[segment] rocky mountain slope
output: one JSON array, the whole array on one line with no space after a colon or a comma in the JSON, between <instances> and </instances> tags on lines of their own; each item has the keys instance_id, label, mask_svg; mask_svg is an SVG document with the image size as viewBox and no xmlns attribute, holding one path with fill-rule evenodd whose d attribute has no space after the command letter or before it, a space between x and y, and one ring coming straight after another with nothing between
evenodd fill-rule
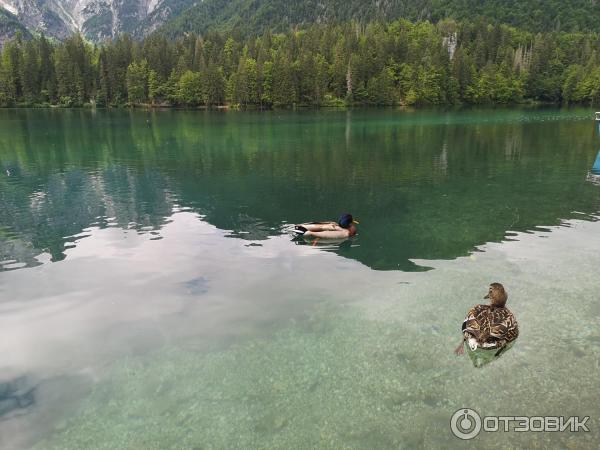
<instances>
[{"instance_id":1,"label":"rocky mountain slope","mask_svg":"<svg viewBox=\"0 0 600 450\"><path fill-rule=\"evenodd\" d=\"M209 31L236 31L242 34L261 33L266 27L278 32L313 23L329 23L351 20L366 21L405 18L409 20L428 20L435 21L445 18L474 21L480 18L493 23L505 23L534 31L600 31L600 1L595 0L337 0L0 0L0 38L13 35L19 30L27 29L31 32L43 32L47 35L61 39L74 32L80 32L91 41L98 42L111 38L124 31L139 38L159 29L172 37L189 32L202 33Z\"/></svg>"},{"instance_id":2,"label":"rocky mountain slope","mask_svg":"<svg viewBox=\"0 0 600 450\"><path fill-rule=\"evenodd\" d=\"M0 8L0 48L5 40L13 37L17 32L21 32L22 35L27 36L29 33L27 29L20 23L15 15L4 9Z\"/></svg>"},{"instance_id":3,"label":"rocky mountain slope","mask_svg":"<svg viewBox=\"0 0 600 450\"><path fill-rule=\"evenodd\" d=\"M4 16L10 19L11 24L6 26L3 34L12 35L20 25L33 32L44 32L46 35L61 39L75 32L80 32L87 38L96 42L111 38L122 32L137 34L148 34L163 24L170 18L192 4L193 0L0 0L0 10Z\"/></svg>"}]
</instances>

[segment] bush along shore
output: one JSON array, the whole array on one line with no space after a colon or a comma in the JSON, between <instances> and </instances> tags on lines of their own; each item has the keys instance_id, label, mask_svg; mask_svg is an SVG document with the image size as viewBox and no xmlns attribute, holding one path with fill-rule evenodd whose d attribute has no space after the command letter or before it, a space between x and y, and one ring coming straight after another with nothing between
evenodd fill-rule
<instances>
[{"instance_id":1,"label":"bush along shore","mask_svg":"<svg viewBox=\"0 0 600 450\"><path fill-rule=\"evenodd\" d=\"M111 106L144 105L186 107L266 108L296 106L401 105L507 104L530 102L599 104L600 98L600 36L594 33L534 33L504 25L491 25L483 21L473 22L440 21L435 23L400 20L388 23L316 25L279 34L266 31L260 36L240 38L234 33L211 33L201 36L190 34L173 40L156 33L139 42L125 35L99 45L91 45L78 34L58 43L41 36L26 39L19 35L4 45L0 57L0 106Z\"/></svg>"}]
</instances>

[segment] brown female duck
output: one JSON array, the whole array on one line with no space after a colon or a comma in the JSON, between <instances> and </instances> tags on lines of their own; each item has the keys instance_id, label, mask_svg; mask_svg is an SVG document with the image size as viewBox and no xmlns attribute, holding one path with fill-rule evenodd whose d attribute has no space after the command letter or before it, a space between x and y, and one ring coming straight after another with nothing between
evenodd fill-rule
<instances>
[{"instance_id":1,"label":"brown female duck","mask_svg":"<svg viewBox=\"0 0 600 450\"><path fill-rule=\"evenodd\" d=\"M519 333L517 322L512 312L505 306L508 296L502 284L498 283L492 283L489 288L488 294L483 298L490 299L490 305L477 305L469 311L462 325L463 340L460 345L456 348L455 353L459 355L464 353L464 343L467 342L471 351L475 351L479 348L486 349L498 349L496 356L500 355L507 345L516 339Z\"/></svg>"}]
</instances>

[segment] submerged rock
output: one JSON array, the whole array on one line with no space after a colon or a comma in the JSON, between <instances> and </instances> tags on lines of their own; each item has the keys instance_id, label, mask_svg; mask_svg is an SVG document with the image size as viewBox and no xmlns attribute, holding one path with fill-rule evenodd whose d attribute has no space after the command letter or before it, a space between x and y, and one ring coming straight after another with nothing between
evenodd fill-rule
<instances>
[{"instance_id":1,"label":"submerged rock","mask_svg":"<svg viewBox=\"0 0 600 450\"><path fill-rule=\"evenodd\" d=\"M19 408L18 401L14 398L8 398L0 400L0 417L14 410Z\"/></svg>"},{"instance_id":2,"label":"submerged rock","mask_svg":"<svg viewBox=\"0 0 600 450\"><path fill-rule=\"evenodd\" d=\"M19 409L25 409L32 405L35 401L35 386L29 377L25 376L21 376L11 380L0 382L0 417L1 417Z\"/></svg>"},{"instance_id":3,"label":"submerged rock","mask_svg":"<svg viewBox=\"0 0 600 450\"><path fill-rule=\"evenodd\" d=\"M254 428L256 432L263 433L268 433L275 432L279 431L284 428L290 423L287 417L274 413L270 413L259 419Z\"/></svg>"}]
</instances>

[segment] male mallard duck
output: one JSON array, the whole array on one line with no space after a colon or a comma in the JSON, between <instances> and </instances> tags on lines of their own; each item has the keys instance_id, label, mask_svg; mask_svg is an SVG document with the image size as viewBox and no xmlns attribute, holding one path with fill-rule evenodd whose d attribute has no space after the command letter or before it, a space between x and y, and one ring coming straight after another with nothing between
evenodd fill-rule
<instances>
[{"instance_id":1,"label":"male mallard duck","mask_svg":"<svg viewBox=\"0 0 600 450\"><path fill-rule=\"evenodd\" d=\"M462 325L463 339L460 345L456 348L455 353L459 355L464 353L464 343L467 342L472 352L479 348L487 350L492 349L498 349L495 355L498 356L504 351L507 345L515 340L518 336L518 324L512 312L505 306L508 296L502 284L498 283L492 283L489 288L489 292L483 299L490 299L490 305L477 305L469 311Z\"/></svg>"},{"instance_id":2,"label":"male mallard duck","mask_svg":"<svg viewBox=\"0 0 600 450\"><path fill-rule=\"evenodd\" d=\"M299 236L308 237L313 237L327 239L334 239L347 238L356 235L357 230L354 224L360 223L354 220L351 214L343 214L337 223L332 221L330 222L314 222L295 225L293 232Z\"/></svg>"}]
</instances>

